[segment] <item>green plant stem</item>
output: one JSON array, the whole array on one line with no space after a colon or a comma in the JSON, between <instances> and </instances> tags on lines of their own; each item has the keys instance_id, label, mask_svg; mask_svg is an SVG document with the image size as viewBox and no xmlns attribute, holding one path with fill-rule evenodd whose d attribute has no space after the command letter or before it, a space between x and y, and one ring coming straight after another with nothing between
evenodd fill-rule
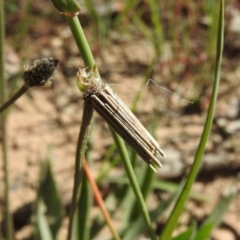
<instances>
[{"instance_id":1,"label":"green plant stem","mask_svg":"<svg viewBox=\"0 0 240 240\"><path fill-rule=\"evenodd\" d=\"M145 203L140 190L138 186L136 178L129 159L125 145L122 139L112 130L112 133L120 152L129 175L132 186L134 188L134 192L141 208L145 221L151 237L151 239L155 239L156 237L152 228L150 218L148 212L146 208ZM68 23L73 35L77 45L82 55L83 60L87 68L91 69L95 66L95 62L89 47L83 31L79 21L77 17L66 17ZM75 215L77 214L73 212L77 210L75 206L78 193L79 195L80 189L76 190L77 186L80 188L81 187L79 183L74 184L75 188L74 193L75 197L73 197L74 202L72 203L73 205L70 217L70 220L68 240L72 240L74 236L73 234L76 230L73 229L76 222ZM80 142L79 140L77 149L82 153L80 154L84 154L85 150L83 147L85 145L79 144ZM79 174L81 164L76 167L76 172L75 176L77 173ZM86 128L86 124L82 124L81 129ZM80 177L75 177L75 181L81 179ZM85 132L85 139L86 141L87 132ZM76 164L77 162L77 156L76 158ZM90 120L89 123L90 125Z\"/></svg>"},{"instance_id":2,"label":"green plant stem","mask_svg":"<svg viewBox=\"0 0 240 240\"><path fill-rule=\"evenodd\" d=\"M182 192L179 197L174 208L160 237L158 238L161 240L169 240L176 225L179 217L183 209L188 197L191 187L195 180L200 166L202 157L204 153L208 137L210 133L211 128L213 119L215 106L216 104L218 91L220 79L221 66L222 58L223 40L224 28L224 1L220 0L220 7L218 25L217 47L216 50L217 54L216 59L216 63L214 79L213 90L209 106L206 120L204 128L193 164L186 182Z\"/></svg>"},{"instance_id":3,"label":"green plant stem","mask_svg":"<svg viewBox=\"0 0 240 240\"><path fill-rule=\"evenodd\" d=\"M95 63L95 62L90 49L88 43L86 39L82 28L79 21L78 17L72 17L74 18L66 17L68 24L71 30L74 37L76 43L82 56L84 62L87 68L91 69L94 67Z\"/></svg>"},{"instance_id":4,"label":"green plant stem","mask_svg":"<svg viewBox=\"0 0 240 240\"><path fill-rule=\"evenodd\" d=\"M156 239L156 236L151 225L151 222L149 214L145 204L145 201L141 193L134 171L132 167L131 162L129 158L127 150L123 140L110 128L112 134L115 142L119 151L120 155L122 158L124 165L126 171L130 182L130 184L133 190L142 213L144 220L149 232L150 236L152 240Z\"/></svg>"},{"instance_id":5,"label":"green plant stem","mask_svg":"<svg viewBox=\"0 0 240 240\"><path fill-rule=\"evenodd\" d=\"M8 163L7 142L7 122L6 113L4 113L0 115L0 122L2 126L2 145L3 167L3 172L4 194L4 199L5 207L1 209L3 209L3 214L6 223L5 232L6 239L11 240L13 239L13 228L11 215L10 210L9 188L9 174L8 176L9 170ZM3 0L0 0L0 105L1 105L5 102L6 96L5 91L4 70L4 55L5 33L5 29L4 8L4 4Z\"/></svg>"},{"instance_id":6,"label":"green plant stem","mask_svg":"<svg viewBox=\"0 0 240 240\"><path fill-rule=\"evenodd\" d=\"M6 109L12 104L26 92L29 88L27 86L23 85L11 98L0 107L0 113L1 113Z\"/></svg>"},{"instance_id":7,"label":"green plant stem","mask_svg":"<svg viewBox=\"0 0 240 240\"><path fill-rule=\"evenodd\" d=\"M81 126L79 134L77 148L76 152L75 165L74 185L73 189L72 202L70 213L70 218L69 222L68 235L67 239L69 240L73 240L78 239L77 227L78 221L77 214L78 216L78 204L80 199L81 193L82 180L83 172L83 162L87 143L87 139L91 123L93 112L93 107L92 105L87 103L88 102L84 102L84 106Z\"/></svg>"}]
</instances>

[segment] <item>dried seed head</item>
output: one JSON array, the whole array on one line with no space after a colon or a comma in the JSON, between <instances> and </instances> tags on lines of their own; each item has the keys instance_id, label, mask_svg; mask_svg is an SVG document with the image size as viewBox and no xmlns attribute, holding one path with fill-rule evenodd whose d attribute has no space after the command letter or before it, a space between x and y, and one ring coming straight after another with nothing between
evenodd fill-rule
<instances>
[{"instance_id":1,"label":"dried seed head","mask_svg":"<svg viewBox=\"0 0 240 240\"><path fill-rule=\"evenodd\" d=\"M26 86L29 87L39 87L41 86L46 87L50 87L52 83L51 81L51 77L52 77L57 67L59 60L51 58L42 58L40 59L35 59L33 63L26 66L25 67L23 77Z\"/></svg>"}]
</instances>

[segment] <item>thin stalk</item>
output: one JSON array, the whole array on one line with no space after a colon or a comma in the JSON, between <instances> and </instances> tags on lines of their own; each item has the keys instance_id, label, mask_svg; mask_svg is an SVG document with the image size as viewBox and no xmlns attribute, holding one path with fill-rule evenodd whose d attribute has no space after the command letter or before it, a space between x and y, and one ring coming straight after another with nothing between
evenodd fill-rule
<instances>
[{"instance_id":1,"label":"thin stalk","mask_svg":"<svg viewBox=\"0 0 240 240\"><path fill-rule=\"evenodd\" d=\"M11 105L26 92L26 91L30 88L24 85L11 97L11 98L0 107L0 113L1 113Z\"/></svg>"},{"instance_id":2,"label":"thin stalk","mask_svg":"<svg viewBox=\"0 0 240 240\"><path fill-rule=\"evenodd\" d=\"M77 239L78 234L77 233L78 225L77 227L78 221L77 217L78 215L78 203L80 199L82 182L83 168L83 160L86 148L88 134L92 118L93 110L92 106L87 105L84 102L84 107L81 127L77 144L77 149L75 163L75 169L74 186L72 200L72 204L70 214L69 226L68 231L68 235L67 239L72 240ZM70 17L66 15L66 19L73 35L76 43L82 56L84 62L86 67L90 69L95 66L95 62L88 44L83 31L81 25L77 16L73 17Z\"/></svg>"},{"instance_id":3,"label":"thin stalk","mask_svg":"<svg viewBox=\"0 0 240 240\"><path fill-rule=\"evenodd\" d=\"M36 59L33 63L29 65L25 68L23 76L24 84L11 98L0 107L0 113L3 111L12 104L26 92L29 88L34 87L50 87L52 83L51 78L55 71L57 67L59 61L57 59L47 58L43 58L41 59Z\"/></svg>"},{"instance_id":4,"label":"thin stalk","mask_svg":"<svg viewBox=\"0 0 240 240\"><path fill-rule=\"evenodd\" d=\"M134 114L135 113L137 108L137 104L138 104L141 97L142 93L141 89L145 86L153 69L153 68L158 56L156 54L151 61L146 71L145 72L144 77L141 84L140 91L138 91L132 103L131 110Z\"/></svg>"},{"instance_id":5,"label":"thin stalk","mask_svg":"<svg viewBox=\"0 0 240 240\"><path fill-rule=\"evenodd\" d=\"M138 187L136 178L129 159L125 145L123 141L116 133L112 131L114 138L119 149L120 153L125 153L121 155L126 166L126 168L129 173L130 178L130 182L132 182L132 186L134 187L134 191L139 202L147 227L149 230L150 235L152 239L155 239L156 237L151 226L151 222L146 208L145 203L140 191L139 187ZM86 66L90 70L94 68L95 62L89 47L83 31L78 18L76 17L69 17L68 11L66 9L62 9L65 11L60 11L65 14L68 23L74 37L76 43L81 53L84 62ZM80 191L75 188L80 187L79 183L76 182L74 191L75 191L73 199L73 204L70 218L69 233L68 240L75 239L73 234L76 230L74 232L73 225L77 223L74 215L77 215L73 212L76 211L76 202L77 196ZM81 145L79 140L78 146L78 150L81 151L81 155L83 155L85 150L82 143ZM87 132L83 129L90 125L82 125L81 129L85 135L83 137L86 141ZM53 3L56 2L60 4L64 5L65 1L52 1ZM75 175L79 172L81 164L76 167L76 171ZM75 182L81 178L75 176ZM78 157L76 155L76 164ZM56 8L59 9L59 7ZM80 141L80 136L79 139ZM81 173L82 175L82 170ZM90 124L90 120L89 123Z\"/></svg>"},{"instance_id":6,"label":"thin stalk","mask_svg":"<svg viewBox=\"0 0 240 240\"><path fill-rule=\"evenodd\" d=\"M154 171L146 165L143 165L141 170L139 174L138 175L138 182L140 186L142 195L145 200L147 199L148 194L152 188L152 185L154 178L156 175ZM130 194L129 191L130 190L132 189L128 189L124 202L130 210L124 212L124 217L122 221L124 227L122 229L126 228L126 224L127 224L132 221L133 221L139 217L141 213L138 210L138 205L136 205L136 200L132 195L132 190ZM155 128L154 124L151 125L152 130L150 133L152 134L154 128Z\"/></svg>"},{"instance_id":7,"label":"thin stalk","mask_svg":"<svg viewBox=\"0 0 240 240\"><path fill-rule=\"evenodd\" d=\"M77 228L78 221L77 217L78 213L78 205L81 193L81 189L83 172L83 162L87 143L87 139L91 123L93 112L93 106L89 104L86 102L84 102L84 106L81 126L79 134L77 147L76 151L75 166L74 185L73 189L72 202L70 213L70 218L69 222L68 235L67 239L69 240L73 240L78 239Z\"/></svg>"},{"instance_id":8,"label":"thin stalk","mask_svg":"<svg viewBox=\"0 0 240 240\"><path fill-rule=\"evenodd\" d=\"M118 149L122 158L132 186L134 192L140 207L142 211L143 217L146 223L147 228L148 228L151 239L155 239L156 237L152 228L150 218L147 209L145 205L144 199L141 194L132 166L123 140L113 131L111 130L113 136ZM93 58L89 47L80 24L77 18L78 17L71 18L67 17L67 19L79 49L80 50L84 61L87 67L91 68L94 67L95 63Z\"/></svg>"},{"instance_id":9,"label":"thin stalk","mask_svg":"<svg viewBox=\"0 0 240 240\"><path fill-rule=\"evenodd\" d=\"M220 77L222 57L223 42L224 26L224 0L220 0L219 14L218 23L218 30L216 51L217 55L216 56L216 64L214 76L214 81L212 94L209 106L206 120L204 128L200 141L195 157L194 161L187 179L182 192L180 195L172 212L159 239L160 240L166 240L170 239L173 231L176 225L180 215L181 214L188 197L191 189L191 187L195 180L200 166L202 157L204 153L208 137L210 133L211 128L214 114L214 111L217 99Z\"/></svg>"},{"instance_id":10,"label":"thin stalk","mask_svg":"<svg viewBox=\"0 0 240 240\"><path fill-rule=\"evenodd\" d=\"M149 6L151 10L151 20L154 27L153 26L153 31L154 37L152 40L152 42L155 48L157 55L159 56L161 52L163 40L163 33L161 19L159 5L158 1L152 0L149 1Z\"/></svg>"},{"instance_id":11,"label":"thin stalk","mask_svg":"<svg viewBox=\"0 0 240 240\"><path fill-rule=\"evenodd\" d=\"M13 239L13 227L11 215L10 210L9 187L9 174L8 176L9 170L8 162L7 141L7 122L6 113L4 113L0 115L0 122L2 126L2 145L3 167L3 173L4 193L4 197L5 207L1 209L3 209L3 215L5 219L6 225L5 229L6 235L6 239L11 240ZM6 97L5 89L6 89L5 85L4 76L4 55L5 33L5 29L4 8L4 4L3 0L0 0L0 102L1 106L5 101Z\"/></svg>"},{"instance_id":12,"label":"thin stalk","mask_svg":"<svg viewBox=\"0 0 240 240\"><path fill-rule=\"evenodd\" d=\"M125 169L127 173L130 184L133 190L140 209L142 214L150 236L152 240L156 239L156 236L151 225L151 221L147 208L145 204L145 201L141 193L141 191L138 184L131 162L129 158L127 150L123 140L110 128L112 134L118 149L123 161Z\"/></svg>"},{"instance_id":13,"label":"thin stalk","mask_svg":"<svg viewBox=\"0 0 240 240\"><path fill-rule=\"evenodd\" d=\"M72 17L74 18L66 17L68 24L71 30L74 37L76 43L78 47L84 62L87 68L91 69L94 67L95 63L94 59L87 41L85 37L84 33L79 21L78 17Z\"/></svg>"},{"instance_id":14,"label":"thin stalk","mask_svg":"<svg viewBox=\"0 0 240 240\"><path fill-rule=\"evenodd\" d=\"M89 168L86 159L84 162L84 170L88 179L89 183L91 186L95 196L96 202L97 202L108 225L114 239L119 240L121 239L117 232L115 231L114 226L112 222L111 218L104 204L104 202L102 198L101 194L97 186L95 181L94 181L93 177Z\"/></svg>"}]
</instances>

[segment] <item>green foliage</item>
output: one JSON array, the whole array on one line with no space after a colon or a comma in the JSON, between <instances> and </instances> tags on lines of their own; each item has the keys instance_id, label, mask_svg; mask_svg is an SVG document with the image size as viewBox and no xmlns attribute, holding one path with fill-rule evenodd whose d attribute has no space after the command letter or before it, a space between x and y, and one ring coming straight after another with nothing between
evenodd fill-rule
<instances>
[{"instance_id":1,"label":"green foliage","mask_svg":"<svg viewBox=\"0 0 240 240\"><path fill-rule=\"evenodd\" d=\"M5 224L3 231L5 235L8 240L13 240L13 227L11 215L10 211L9 188L9 166L7 146L7 114L3 112L0 116L1 133L2 141L1 147L2 155L2 169L3 173L2 177L3 187L3 201L5 206L3 207L1 211L3 218L6 221ZM4 4L3 0L0 0L0 105L4 105L3 104L6 100L6 90L5 92L6 86L4 76L4 67L5 63L4 60L5 60L4 56L5 40L5 23Z\"/></svg>"},{"instance_id":2,"label":"green foliage","mask_svg":"<svg viewBox=\"0 0 240 240\"><path fill-rule=\"evenodd\" d=\"M221 200L216 206L208 217L203 223L199 229L194 239L195 240L207 239L210 235L213 229L217 227L220 224L221 220L228 209L230 204L236 195L236 192L232 191L225 195Z\"/></svg>"},{"instance_id":3,"label":"green foliage","mask_svg":"<svg viewBox=\"0 0 240 240\"><path fill-rule=\"evenodd\" d=\"M56 239L58 231L61 226L62 220L64 215L64 211L54 178L54 175L52 171L51 164L49 158L48 158L42 163L39 182L39 186L37 190L37 197L34 206L33 224L34 228L34 239Z\"/></svg>"},{"instance_id":4,"label":"green foliage","mask_svg":"<svg viewBox=\"0 0 240 240\"><path fill-rule=\"evenodd\" d=\"M192 240L193 238L194 233L195 235L196 229L196 224L194 224L185 231L181 233L175 237L171 238L171 240Z\"/></svg>"},{"instance_id":5,"label":"green foliage","mask_svg":"<svg viewBox=\"0 0 240 240\"><path fill-rule=\"evenodd\" d=\"M208 34L209 38L206 44L207 53L211 56L217 55L213 91L206 122L192 168L188 177L183 183L178 185L158 180L154 172L147 165L138 166L138 157L132 150L128 151L123 142L117 135L113 133L116 145L110 147L103 162L103 166L98 173L97 182L103 185L112 186L114 190L106 196L105 203L112 218L117 219L120 223L119 231L122 238L126 240L136 239L141 235L146 235L152 239L170 240L203 240L209 238L214 228L218 226L222 217L227 210L235 194L231 193L220 201L211 214L201 226L197 227L195 222L183 232L172 238L172 233L176 228L179 218L184 211L184 207L189 197L200 202L206 201L206 196L195 192L191 192L191 187L197 175L211 127L218 90L220 75L223 38L223 1L221 1L219 18L217 18L217 7L213 8L215 1L207 1L204 6L205 13L213 19ZM172 41L182 37L186 48L190 51L188 44L190 37L187 33L188 22L182 26L183 36L179 36L176 28L169 28L168 33L164 33L164 23L161 14L161 6L154 0L145 1L150 11L150 19L147 24L143 17L145 8L138 8L139 1L125 1L124 9L111 24L111 17L102 18L95 8L93 1L84 0L87 8L98 29L104 37L108 37L111 27L124 32L129 25L134 25L145 39L151 41L156 53L147 69L142 84L144 85L158 60L166 40ZM57 239L64 215L64 211L54 178L49 158L42 163L36 201L34 205L34 212L32 216L33 238L48 240ZM92 217L90 214L94 204L90 187L85 176L83 176L81 185L78 190L81 194L77 202L76 220L73 225L75 235L77 239L87 240L97 236L106 226L106 221L101 217ZM86 66L91 67L95 66L95 62L78 18L74 16L80 11L79 4L75 1L52 0L54 6L61 12L65 13L66 19ZM151 211L145 206L154 190L159 191L165 191L170 194L165 201L158 201L157 206L151 206ZM126 172L116 178L108 177L110 172L121 160L124 164ZM163 225L160 238L151 224L167 217L167 223ZM135 113L141 93L135 96L132 109ZM150 125L151 132L154 134L157 117ZM169 2L169 12L174 12L173 2ZM168 210L174 205L172 213L168 217ZM116 148L120 152L120 156L115 154ZM10 5L10 10L14 12L14 6ZM122 219L117 218L120 211ZM218 28L218 38L215 37ZM123 24L126 20L130 24ZM79 167L76 171L83 171ZM81 149L77 150L83 155ZM208 74L212 74L212 69Z\"/></svg>"},{"instance_id":6,"label":"green foliage","mask_svg":"<svg viewBox=\"0 0 240 240\"><path fill-rule=\"evenodd\" d=\"M220 79L221 64L222 58L223 41L224 25L224 8L223 1L220 1L219 13L218 22L218 30L216 52L217 52L216 61L215 73L214 78L213 89L206 120L202 135L199 144L195 157L194 161L189 174L183 190L174 208L160 237L160 239L164 240L168 240L171 236L174 229L177 224L179 217L183 211L186 202L189 195L190 190L196 178L201 162L205 149L209 134L211 129L214 113L217 98Z\"/></svg>"},{"instance_id":7,"label":"green foliage","mask_svg":"<svg viewBox=\"0 0 240 240\"><path fill-rule=\"evenodd\" d=\"M93 202L92 199L92 195L90 187L87 181L87 179L84 175L82 186L82 192L79 204L80 206L79 210L78 211L78 227L78 239L87 240L89 239L91 226L90 217L90 210L92 206Z\"/></svg>"}]
</instances>

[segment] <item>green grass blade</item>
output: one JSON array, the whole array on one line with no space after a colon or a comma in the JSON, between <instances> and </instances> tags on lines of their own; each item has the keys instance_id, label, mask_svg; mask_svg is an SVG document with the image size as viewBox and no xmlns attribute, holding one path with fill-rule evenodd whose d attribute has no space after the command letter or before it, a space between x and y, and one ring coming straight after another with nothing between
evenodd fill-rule
<instances>
[{"instance_id":1,"label":"green grass blade","mask_svg":"<svg viewBox=\"0 0 240 240\"><path fill-rule=\"evenodd\" d=\"M223 198L217 205L214 209L211 214L204 222L197 233L194 239L195 240L199 240L206 239L211 236L210 235L213 229L219 225L221 221L223 216L226 212L227 211L230 204L236 195L236 192L232 192L228 195L223 197Z\"/></svg>"},{"instance_id":2,"label":"green grass blade","mask_svg":"<svg viewBox=\"0 0 240 240\"><path fill-rule=\"evenodd\" d=\"M172 193L176 191L179 187L179 184L171 183L173 182L163 181L154 181L153 186L155 188L159 190L166 191ZM196 201L203 202L209 202L209 200L207 196L201 193L195 191L191 191L189 194L189 197L194 200Z\"/></svg>"},{"instance_id":3,"label":"green grass blade","mask_svg":"<svg viewBox=\"0 0 240 240\"><path fill-rule=\"evenodd\" d=\"M151 20L153 25L154 31L154 38L151 40L154 41L155 51L156 49L157 54L160 54L162 46L163 40L163 34L161 22L160 16L159 11L160 13L159 4L158 2L154 0L150 0L149 3L149 4L151 11Z\"/></svg>"},{"instance_id":4,"label":"green grass blade","mask_svg":"<svg viewBox=\"0 0 240 240\"><path fill-rule=\"evenodd\" d=\"M208 110L207 117L204 128L194 161L189 175L184 188L176 204L170 217L167 222L165 227L159 239L164 240L169 240L176 225L179 217L183 210L185 203L187 200L191 187L194 182L198 172L204 152L207 140L210 132L213 119L214 110L216 103L217 97L220 78L220 74L222 57L223 42L224 24L224 4L223 0L220 1L219 14L218 30L217 41L217 49L216 64L214 77L214 81L213 90Z\"/></svg>"},{"instance_id":5,"label":"green grass blade","mask_svg":"<svg viewBox=\"0 0 240 240\"><path fill-rule=\"evenodd\" d=\"M140 186L142 197L143 195L144 200L146 200L148 195L152 189L152 184L156 176L156 173L152 171L152 169L148 167L148 166L144 164L141 169L140 173L138 175L138 181ZM136 203L136 199L134 197L132 200L132 208L129 208L129 210L127 214L129 215L130 219L125 219L127 223L129 220L130 222L134 221L138 218L140 214L138 210L138 207ZM150 132L154 137L153 132L154 128L155 130L155 122L154 120L151 124L151 130ZM130 201L127 201L127 202L129 206Z\"/></svg>"},{"instance_id":6,"label":"green grass blade","mask_svg":"<svg viewBox=\"0 0 240 240\"><path fill-rule=\"evenodd\" d=\"M153 70L154 66L154 64L155 64L158 57L157 54L151 61L149 65L148 66L148 67L145 72L144 75L141 85L140 89L141 89L145 86ZM140 91L142 90L138 91L134 98L134 99L131 106L131 110L134 114L136 112L137 106L141 97L142 93L142 91Z\"/></svg>"},{"instance_id":7,"label":"green grass blade","mask_svg":"<svg viewBox=\"0 0 240 240\"><path fill-rule=\"evenodd\" d=\"M102 159L102 163L101 167L99 171L99 175L97 177L96 182L100 183L107 178L108 175L111 169L115 167L120 161L120 158L118 157L114 157L114 158L110 163L109 160L114 154L115 150L116 152L116 148L115 144L112 144L108 149L105 155L103 161Z\"/></svg>"},{"instance_id":8,"label":"green grass blade","mask_svg":"<svg viewBox=\"0 0 240 240\"><path fill-rule=\"evenodd\" d=\"M163 181L156 179L153 183L152 187L157 190L166 191L166 192L173 193L179 189L179 183L177 184L171 182L165 181ZM208 196L203 194L196 191L191 190L190 194L189 192L189 197L194 200L200 202L209 202ZM125 177L106 177L104 182L118 184L119 186L128 184L128 179Z\"/></svg>"},{"instance_id":9,"label":"green grass blade","mask_svg":"<svg viewBox=\"0 0 240 240\"><path fill-rule=\"evenodd\" d=\"M54 177L51 167L50 160L47 158L43 164L42 164L39 182L39 185L37 193L37 197L35 205L36 220L35 224L35 232L36 230L35 236L39 235L41 236L49 236L48 238L41 238L44 239L49 239L50 236L55 239L59 230L61 226L64 213L64 209L61 202Z\"/></svg>"},{"instance_id":10,"label":"green grass blade","mask_svg":"<svg viewBox=\"0 0 240 240\"><path fill-rule=\"evenodd\" d=\"M2 144L1 148L2 150L3 172L4 194L4 201L5 205L2 209L2 215L4 218L6 223L4 231L5 231L5 235L8 240L12 240L13 238L13 227L11 215L10 210L9 187L9 166L8 162L7 139L7 115L6 113L2 113L1 115L0 113L0 122L2 126ZM5 102L6 98L6 91L4 75L4 57L5 35L5 22L4 5L4 1L0 0L0 107Z\"/></svg>"},{"instance_id":11,"label":"green grass blade","mask_svg":"<svg viewBox=\"0 0 240 240\"><path fill-rule=\"evenodd\" d=\"M204 225L201 229L199 232L198 230L198 232L194 238L194 240L205 240L209 239L210 233L211 235L212 229L213 229L215 224L214 221L210 221Z\"/></svg>"},{"instance_id":12,"label":"green grass blade","mask_svg":"<svg viewBox=\"0 0 240 240\"><path fill-rule=\"evenodd\" d=\"M98 13L93 2L90 0L84 0L85 7L87 8L88 12L88 13L94 21L95 22L98 24L102 24L103 22L102 23L101 18Z\"/></svg>"},{"instance_id":13,"label":"green grass blade","mask_svg":"<svg viewBox=\"0 0 240 240\"><path fill-rule=\"evenodd\" d=\"M49 240L54 240L54 236L53 238L52 233L48 222L47 221L45 214L45 204L41 201L38 202L38 207L36 217L36 221L39 234L37 237L35 234L35 240L37 239L42 240L40 239Z\"/></svg>"},{"instance_id":14,"label":"green grass blade","mask_svg":"<svg viewBox=\"0 0 240 240\"><path fill-rule=\"evenodd\" d=\"M133 11L133 10L139 2L138 0L129 0L125 1L125 3L123 11L121 12L120 13L117 17L114 22L114 26L117 27L121 25L123 26L126 25L121 23L126 21L124 21L130 14L131 16L131 11Z\"/></svg>"},{"instance_id":15,"label":"green grass blade","mask_svg":"<svg viewBox=\"0 0 240 240\"><path fill-rule=\"evenodd\" d=\"M141 18L141 14L139 10L136 15L135 13L132 18L132 19L134 23L146 39L150 41L151 42L153 42L154 36L153 32L150 29L143 21ZM154 43L153 44L155 47Z\"/></svg>"},{"instance_id":16,"label":"green grass blade","mask_svg":"<svg viewBox=\"0 0 240 240\"><path fill-rule=\"evenodd\" d=\"M108 35L110 32L110 27L112 19L111 20L111 15L110 10L111 12L110 6L110 2L112 1L105 1L104 6L104 8L106 12L104 15L100 15L96 8L96 5L94 1L90 0L84 0L85 6L87 9L90 16L93 20L97 27L93 28L93 34L96 36L94 37L98 43L99 41L101 46L104 46L107 41L109 40Z\"/></svg>"},{"instance_id":17,"label":"green grass blade","mask_svg":"<svg viewBox=\"0 0 240 240\"><path fill-rule=\"evenodd\" d=\"M111 129L112 134L114 138L116 144L118 148L120 155L122 158L126 172L128 176L130 183L136 197L136 199L138 203L141 214L142 214L149 233L151 239L156 239L156 237L152 227L150 217L148 211L146 207L145 202L140 190L134 171L132 167L131 162L128 155L126 147L122 139Z\"/></svg>"},{"instance_id":18,"label":"green grass blade","mask_svg":"<svg viewBox=\"0 0 240 240\"><path fill-rule=\"evenodd\" d=\"M208 34L206 42L206 52L207 52L209 57L213 59L215 54L216 54L216 50L214 47L216 44L216 30L218 22L217 16L218 12L217 13L218 9L215 7L217 1L213 0L209 0L211 1L204 1L203 4L203 10L206 12L203 14L209 18L208 30Z\"/></svg>"},{"instance_id":19,"label":"green grass blade","mask_svg":"<svg viewBox=\"0 0 240 240\"><path fill-rule=\"evenodd\" d=\"M138 181L140 185L142 194L144 199L146 199L152 185L152 182L154 178L155 174L148 166L144 165L143 164L141 171L141 172L138 176ZM131 188L130 190L129 188L128 193L123 201L124 201L125 205L127 204L129 211L125 211L124 214L123 223L123 229L125 228L124 226L126 226L134 215L134 216L136 220L136 216L135 214L137 211L136 199L132 197L134 196L131 192ZM142 89L147 82L152 71L156 58L154 57L145 72L143 80L141 84L141 88L140 89ZM131 108L132 112L136 112L137 106L141 97L142 91L140 90L136 95L133 101L132 106ZM133 167L136 160L138 157L136 153L137 152L131 151L131 154L132 158L131 158Z\"/></svg>"},{"instance_id":20,"label":"green grass blade","mask_svg":"<svg viewBox=\"0 0 240 240\"><path fill-rule=\"evenodd\" d=\"M156 178L156 174L147 166L144 166L143 169L143 171L141 175L142 177L140 184L141 184L141 189L144 199L147 199L147 197L151 191L152 189L153 183ZM154 129L156 129L157 118L156 118L152 120L150 125L150 129L149 131L152 136L155 137Z\"/></svg>"},{"instance_id":21,"label":"green grass blade","mask_svg":"<svg viewBox=\"0 0 240 240\"><path fill-rule=\"evenodd\" d=\"M124 189L123 192L124 196L123 194L122 200L119 205L120 209L125 209L127 210L123 212L123 216L121 220L121 228L124 229L128 226L129 226L130 221L131 217L132 211L134 208L136 204L136 198L132 190L131 186L128 185L130 184L126 184Z\"/></svg>"},{"instance_id":22,"label":"green grass blade","mask_svg":"<svg viewBox=\"0 0 240 240\"><path fill-rule=\"evenodd\" d=\"M171 240L191 240L193 235L195 235L196 231L196 225L195 223L185 231L181 233L177 236L172 238Z\"/></svg>"},{"instance_id":23,"label":"green grass blade","mask_svg":"<svg viewBox=\"0 0 240 240\"><path fill-rule=\"evenodd\" d=\"M142 218L139 218L134 221L131 222L131 228L129 228L129 224L122 233L123 235L123 239L126 240L136 239L136 236L143 233L145 230L146 232L146 227ZM166 211L176 198L176 197L178 193L173 193L168 199L160 203L159 204L153 211L150 211L150 215L152 222L156 221L157 218L162 215L164 211Z\"/></svg>"},{"instance_id":24,"label":"green grass blade","mask_svg":"<svg viewBox=\"0 0 240 240\"><path fill-rule=\"evenodd\" d=\"M63 208L54 177L51 166L50 162L51 161L47 159L44 164L43 166L43 170L42 175L43 178L41 182L40 189L38 189L42 192L40 193L44 203L47 208L45 215L48 219L52 219L49 223L50 228L53 236L55 238L62 223L62 221L64 214L64 208Z\"/></svg>"},{"instance_id":25,"label":"green grass blade","mask_svg":"<svg viewBox=\"0 0 240 240\"><path fill-rule=\"evenodd\" d=\"M78 239L87 240L88 240L90 235L89 220L90 209L92 204L90 189L87 181L86 176L83 177L82 188L82 192L79 203L78 220L77 233L78 231Z\"/></svg>"}]
</instances>

